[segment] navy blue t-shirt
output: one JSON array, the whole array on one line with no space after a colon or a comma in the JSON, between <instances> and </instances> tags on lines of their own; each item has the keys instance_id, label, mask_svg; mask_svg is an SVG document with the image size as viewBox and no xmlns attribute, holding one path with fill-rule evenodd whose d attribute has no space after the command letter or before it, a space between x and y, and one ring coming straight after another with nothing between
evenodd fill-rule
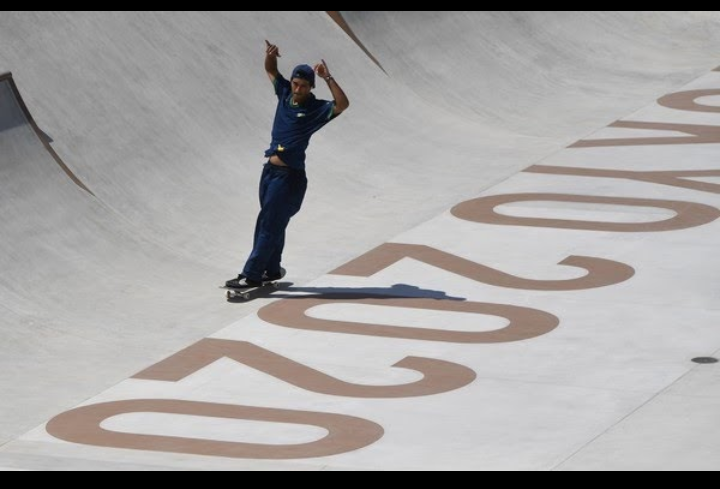
<instances>
[{"instance_id":1,"label":"navy blue t-shirt","mask_svg":"<svg viewBox=\"0 0 720 489\"><path fill-rule=\"evenodd\" d=\"M305 103L301 105L293 104L291 83L279 74L274 80L275 92L278 98L278 103L273 124L271 145L265 153L266 158L276 153L286 165L295 169L305 169L306 150L312 135L334 118L333 114L334 102L318 99L311 93Z\"/></svg>"}]
</instances>

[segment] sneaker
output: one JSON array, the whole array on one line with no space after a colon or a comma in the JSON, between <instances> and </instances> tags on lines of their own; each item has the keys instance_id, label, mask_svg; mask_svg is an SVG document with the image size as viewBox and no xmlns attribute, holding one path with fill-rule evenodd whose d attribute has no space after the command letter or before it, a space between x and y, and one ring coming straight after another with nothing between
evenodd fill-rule
<instances>
[{"instance_id":1,"label":"sneaker","mask_svg":"<svg viewBox=\"0 0 720 489\"><path fill-rule=\"evenodd\" d=\"M263 285L261 282L250 280L242 274L236 278L230 280L226 282L226 287L231 288L235 288L239 289L259 287Z\"/></svg>"},{"instance_id":2,"label":"sneaker","mask_svg":"<svg viewBox=\"0 0 720 489\"><path fill-rule=\"evenodd\" d=\"M271 274L267 272L263 275L263 282L269 282L276 281L281 279L286 275L287 271L283 268L282 267L280 272L276 274Z\"/></svg>"}]
</instances>

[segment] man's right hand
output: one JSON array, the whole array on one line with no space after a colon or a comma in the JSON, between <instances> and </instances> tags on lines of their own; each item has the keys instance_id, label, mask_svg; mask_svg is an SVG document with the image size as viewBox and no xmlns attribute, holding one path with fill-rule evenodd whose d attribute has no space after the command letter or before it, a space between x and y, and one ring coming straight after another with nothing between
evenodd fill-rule
<instances>
[{"instance_id":1,"label":"man's right hand","mask_svg":"<svg viewBox=\"0 0 720 489\"><path fill-rule=\"evenodd\" d=\"M266 55L264 64L265 66L265 70L270 80L270 81L274 83L279 74L277 64L278 64L277 59L280 55L278 47L265 39L266 45Z\"/></svg>"},{"instance_id":2,"label":"man's right hand","mask_svg":"<svg viewBox=\"0 0 720 489\"><path fill-rule=\"evenodd\" d=\"M265 40L266 44L266 56L271 57L277 58L281 56L279 52L279 48L275 45L270 43L269 41Z\"/></svg>"}]
</instances>

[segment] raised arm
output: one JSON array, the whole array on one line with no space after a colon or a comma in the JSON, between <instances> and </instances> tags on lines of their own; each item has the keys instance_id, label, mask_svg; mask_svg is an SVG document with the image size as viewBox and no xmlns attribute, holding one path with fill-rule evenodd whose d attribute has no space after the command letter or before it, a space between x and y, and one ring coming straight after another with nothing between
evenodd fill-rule
<instances>
[{"instance_id":1,"label":"raised arm","mask_svg":"<svg viewBox=\"0 0 720 489\"><path fill-rule=\"evenodd\" d=\"M271 81L274 82L278 75L277 58L280 57L279 48L275 45L270 43L269 41L265 40L266 44L265 69L266 72Z\"/></svg>"},{"instance_id":2,"label":"raised arm","mask_svg":"<svg viewBox=\"0 0 720 489\"><path fill-rule=\"evenodd\" d=\"M334 99L335 104L334 107L334 115L337 115L341 113L349 107L349 101L346 95L335 79L329 72L329 70L325 61L321 60L322 62L315 65L315 70L318 76L322 77L326 81Z\"/></svg>"}]
</instances>

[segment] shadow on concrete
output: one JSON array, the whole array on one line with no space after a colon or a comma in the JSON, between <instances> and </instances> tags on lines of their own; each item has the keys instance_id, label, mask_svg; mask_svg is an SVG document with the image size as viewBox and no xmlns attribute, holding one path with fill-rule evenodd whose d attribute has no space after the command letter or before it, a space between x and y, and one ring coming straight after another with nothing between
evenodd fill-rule
<instances>
[{"instance_id":1,"label":"shadow on concrete","mask_svg":"<svg viewBox=\"0 0 720 489\"><path fill-rule=\"evenodd\" d=\"M389 288L377 287L356 288L346 287L294 287L293 283L281 282L278 289L268 288L266 292L256 297L270 297L280 299L309 299L336 300L340 301L347 300L376 299L428 299L458 301L466 301L466 298L455 297L449 296L446 292L421 288L406 284L396 284ZM246 302L241 299L229 299L229 302Z\"/></svg>"}]
</instances>

